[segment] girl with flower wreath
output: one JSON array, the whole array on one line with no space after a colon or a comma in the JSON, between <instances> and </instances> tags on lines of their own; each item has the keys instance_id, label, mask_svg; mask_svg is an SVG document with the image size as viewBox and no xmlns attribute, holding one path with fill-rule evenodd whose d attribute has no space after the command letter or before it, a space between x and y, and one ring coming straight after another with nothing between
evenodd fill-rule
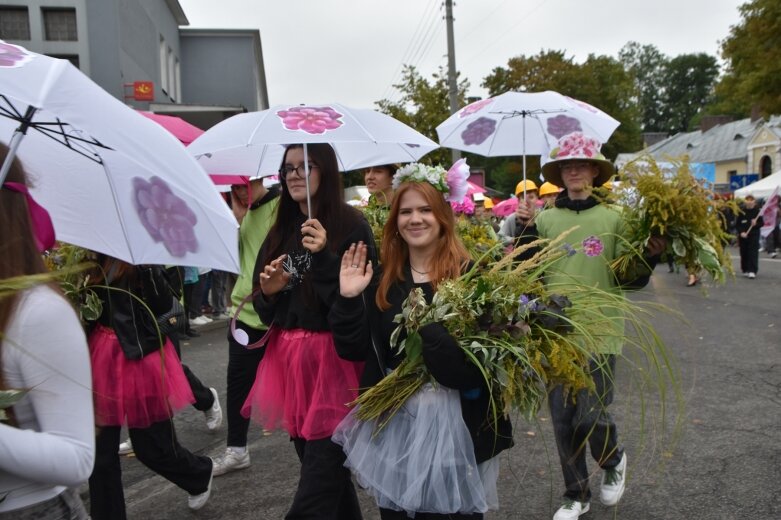
<instances>
[{"instance_id":1,"label":"girl with flower wreath","mask_svg":"<svg viewBox=\"0 0 781 520\"><path fill-rule=\"evenodd\" d=\"M87 513L75 488L88 477L94 463L94 429L89 358L86 339L77 314L56 284L37 282L18 292L6 290L31 277L45 277L47 270L40 254L54 245L54 230L47 211L36 203L28 191L27 175L19 158L14 158L0 190L0 276L5 294L0 300L0 390L17 398L12 407L0 410L0 519L28 520L87 519ZM0 144L0 164L9 154L6 144Z\"/></svg>"},{"instance_id":2,"label":"girl with flower wreath","mask_svg":"<svg viewBox=\"0 0 781 520\"><path fill-rule=\"evenodd\" d=\"M423 361L433 379L417 391L378 433L375 422L357 420L354 410L339 426L332 439L342 445L347 458L346 464L377 502L382 520L401 519L413 516L417 519L480 519L488 508L497 508L496 483L498 472L497 454L512 446L511 423L505 418L491 419L489 409L489 392L482 374L440 322L434 322L420 328ZM429 303L441 281L458 277L469 268L469 256L456 234L453 212L443 193L455 200L463 199L467 178L449 174L443 169L414 164L399 170L394 179L396 191L384 232L381 254L383 268L375 269L366 244L354 242L342 257L340 273L340 293L331 311L330 320L339 355L344 358L367 363L359 386L365 389L378 383L404 359L390 339L397 325L394 320L413 288L420 288Z\"/></svg>"},{"instance_id":3,"label":"girl with flower wreath","mask_svg":"<svg viewBox=\"0 0 781 520\"><path fill-rule=\"evenodd\" d=\"M307 157L301 144L287 146L280 171L281 192L275 221L259 251L253 277L260 286L253 303L260 319L269 327L266 351L258 368L256 379L242 410L244 416L250 416L268 429L284 428L290 436L302 465L294 500L285 519L303 519L355 520L363 518L348 468L344 468L344 453L330 440L334 429L349 411L347 404L356 398L363 364L338 358L327 316L338 292L340 256L355 242L372 243L371 229L361 213L344 202L341 177L333 148L326 144L309 144ZM308 214L307 189L311 197L312 216Z\"/></svg>"}]
</instances>

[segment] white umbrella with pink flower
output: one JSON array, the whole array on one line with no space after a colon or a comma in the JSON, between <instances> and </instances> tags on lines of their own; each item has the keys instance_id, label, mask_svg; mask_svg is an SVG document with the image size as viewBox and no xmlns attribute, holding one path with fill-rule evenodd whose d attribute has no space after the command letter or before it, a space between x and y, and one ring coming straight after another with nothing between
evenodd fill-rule
<instances>
[{"instance_id":1,"label":"white umbrella with pink flower","mask_svg":"<svg viewBox=\"0 0 781 520\"><path fill-rule=\"evenodd\" d=\"M576 131L596 138L601 142L606 142L620 123L604 112L588 104L552 91L534 93L508 92L467 105L436 127L441 146L460 150L488 157L513 156L523 156L523 180L526 181L526 155L546 156L556 145L559 139Z\"/></svg>"},{"instance_id":2,"label":"white umbrella with pink flower","mask_svg":"<svg viewBox=\"0 0 781 520\"><path fill-rule=\"evenodd\" d=\"M133 264L166 264L210 267L238 272L238 224L207 175L177 139L156 123L115 99L68 62L31 52L21 47L0 41L0 140L10 145L9 157L18 156L34 182L31 192L40 204L50 212L57 239L118 258ZM0 183L4 179L10 159L0 172Z\"/></svg>"},{"instance_id":3,"label":"white umbrella with pink flower","mask_svg":"<svg viewBox=\"0 0 781 520\"><path fill-rule=\"evenodd\" d=\"M280 168L285 146L289 144L303 144L306 152L306 144L327 143L334 147L340 171L348 171L363 167L392 163L416 161L439 145L408 126L389 116L369 109L350 108L337 103L312 105L279 105L263 111L235 115L209 129L189 146L188 150L210 174L233 173L255 176L275 175ZM308 196L308 163L305 163Z\"/></svg>"}]
</instances>

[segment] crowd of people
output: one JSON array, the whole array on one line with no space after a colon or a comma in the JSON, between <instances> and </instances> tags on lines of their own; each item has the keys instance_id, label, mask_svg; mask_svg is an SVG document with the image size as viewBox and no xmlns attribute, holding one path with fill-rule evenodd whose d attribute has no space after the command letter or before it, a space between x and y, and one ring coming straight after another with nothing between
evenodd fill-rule
<instances>
[{"instance_id":1,"label":"crowd of people","mask_svg":"<svg viewBox=\"0 0 781 520\"><path fill-rule=\"evenodd\" d=\"M512 425L508 416L489 422L489 391L483 376L441 322L420 329L422 358L432 379L404 405L405 412L379 435L354 417L348 404L400 366L403 356L394 337L395 319L412 289L419 289L430 303L442 282L459 277L475 265L460 240L444 185L391 164L367 168L364 179L374 201L388 210L379 251L370 227L360 210L345 203L336 155L328 144L287 145L279 172L280 187L266 188L259 178L231 187L230 204L239 225L240 272L230 293L232 321L227 338L226 449L215 458L194 454L178 442L172 417L189 404L204 413L208 429L217 430L223 418L218 395L182 363L179 341L195 330L164 331L158 319L183 298L187 325L199 325L202 298L198 269L132 265L101 254L88 282L103 304L100 316L83 324L53 281L0 298L2 389L29 389L0 425L0 518L88 518L74 485L89 480L89 518L111 520L126 518L119 453L133 448L139 461L186 492L190 510L201 509L210 498L212 478L249 467L248 430L253 420L267 430L282 429L290 436L302 470L286 519L362 519L353 477L375 499L382 519L478 519L497 506L498 455L513 446ZM499 239L514 247L556 237L575 228L571 242L598 242L595 255L565 256L549 267L544 283L561 288L577 282L618 294L647 285L650 271L630 279L618 279L609 264L624 252L622 217L591 192L616 174L598 148L554 157L542 168L545 184L523 181L516 186L517 210L495 226ZM628 456L609 408L615 394L616 360L622 352L623 318L617 310L608 317L613 331L591 354L586 367L594 387L571 394L559 384L548 387L548 403L561 468L563 495L553 520L573 520L589 511L592 497L587 453L601 469L600 501L614 507L625 492ZM46 273L41 259L42 209L31 199L23 166L16 158L0 193L0 279ZM742 271L751 279L757 274L758 231L762 224L751 197L736 220ZM212 315L225 312L226 277L212 276ZM651 237L642 258L652 269L667 246L663 237ZM490 210L489 198L479 199L481 212ZM128 431L130 441L120 448L122 428ZM0 162L9 151L1 146Z\"/></svg>"}]
</instances>

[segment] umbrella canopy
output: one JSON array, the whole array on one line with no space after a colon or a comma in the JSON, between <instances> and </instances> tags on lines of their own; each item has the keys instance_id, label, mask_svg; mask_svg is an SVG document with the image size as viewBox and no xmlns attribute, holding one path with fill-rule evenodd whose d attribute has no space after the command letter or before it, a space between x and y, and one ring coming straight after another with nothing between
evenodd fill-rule
<instances>
[{"instance_id":1,"label":"umbrella canopy","mask_svg":"<svg viewBox=\"0 0 781 520\"><path fill-rule=\"evenodd\" d=\"M742 188L737 189L734 193L736 197L743 198L750 194L757 198L766 198L772 195L775 189L781 187L781 170Z\"/></svg>"},{"instance_id":2,"label":"umbrella canopy","mask_svg":"<svg viewBox=\"0 0 781 520\"><path fill-rule=\"evenodd\" d=\"M203 266L238 272L238 227L234 217L208 177L177 139L157 124L112 97L67 61L32 53L20 47L0 42L0 137L23 162L34 184L32 194L50 212L58 239L136 264L165 264Z\"/></svg>"},{"instance_id":3,"label":"umbrella canopy","mask_svg":"<svg viewBox=\"0 0 781 520\"><path fill-rule=\"evenodd\" d=\"M236 115L214 126L192 143L188 150L209 173L238 173L259 176L277 174L287 144L328 143L334 147L341 172L373 165L414 161L440 146L413 129L389 116L369 109L352 109L339 104L314 106L298 105L281 105L262 111Z\"/></svg>"},{"instance_id":4,"label":"umbrella canopy","mask_svg":"<svg viewBox=\"0 0 781 520\"><path fill-rule=\"evenodd\" d=\"M368 109L355 109L334 103L325 105L279 105L263 111L235 115L211 128L189 146L188 150L210 174L235 173L258 176L275 174L279 169L286 144L305 144L328 143L334 148L340 170L346 171L372 165L414 161L438 147L436 143L404 124L387 115ZM310 206L308 184L308 163L305 162L307 186L307 205Z\"/></svg>"},{"instance_id":5,"label":"umbrella canopy","mask_svg":"<svg viewBox=\"0 0 781 520\"><path fill-rule=\"evenodd\" d=\"M515 196L497 203L493 206L492 210L494 214L500 217L505 217L515 212L517 208L518 204L518 200Z\"/></svg>"},{"instance_id":6,"label":"umbrella canopy","mask_svg":"<svg viewBox=\"0 0 781 520\"><path fill-rule=\"evenodd\" d=\"M174 135L183 145L187 146L198 137L205 132L201 129L176 116L171 116L144 111L139 111L140 114L154 121Z\"/></svg>"},{"instance_id":7,"label":"umbrella canopy","mask_svg":"<svg viewBox=\"0 0 781 520\"><path fill-rule=\"evenodd\" d=\"M534 93L509 92L467 105L436 127L441 146L469 152L488 157L509 156L523 156L523 180L526 180L526 155L546 156L554 147L561 137L577 131L596 138L601 142L606 142L620 123L602 111L588 104L552 91Z\"/></svg>"}]
</instances>

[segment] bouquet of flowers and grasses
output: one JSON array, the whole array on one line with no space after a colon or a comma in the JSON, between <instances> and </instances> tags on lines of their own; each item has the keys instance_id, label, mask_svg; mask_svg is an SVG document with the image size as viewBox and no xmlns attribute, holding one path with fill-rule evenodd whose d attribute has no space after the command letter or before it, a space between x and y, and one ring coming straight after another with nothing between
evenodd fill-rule
<instances>
[{"instance_id":1,"label":"bouquet of flowers and grasses","mask_svg":"<svg viewBox=\"0 0 781 520\"><path fill-rule=\"evenodd\" d=\"M503 255L504 251L503 245L494 232L489 223L482 222L472 217L461 215L456 220L456 232L469 253L472 260L476 262L481 262L489 260L497 260Z\"/></svg>"},{"instance_id":2,"label":"bouquet of flowers and grasses","mask_svg":"<svg viewBox=\"0 0 781 520\"><path fill-rule=\"evenodd\" d=\"M374 236L376 247L380 250L384 227L389 215L389 206L372 195L366 204L358 207L358 208L364 215L371 229Z\"/></svg>"},{"instance_id":3,"label":"bouquet of flowers and grasses","mask_svg":"<svg viewBox=\"0 0 781 520\"><path fill-rule=\"evenodd\" d=\"M588 370L588 354L594 351L605 329L603 308L617 307L633 316L633 304L618 294L601 291L591 286L573 286L561 291L542 285L542 272L561 256L572 254L572 250L564 245L566 234L550 242L539 240L521 247L501 260L482 268L476 264L475 268L458 278L441 282L429 305L420 289L413 289L395 320L399 325L392 335L390 342L406 355L400 365L379 383L358 396L356 418L366 421L376 420L379 432L407 400L431 379L422 358L422 342L418 330L428 323L440 322L457 341L469 360L479 368L490 391L494 418L515 409L530 419L536 415L550 385L562 384L573 392L593 386ZM531 247L543 247L534 257L518 264L513 263L515 255ZM407 336L400 342L403 331Z\"/></svg>"},{"instance_id":4,"label":"bouquet of flowers and grasses","mask_svg":"<svg viewBox=\"0 0 781 520\"><path fill-rule=\"evenodd\" d=\"M723 247L729 237L722 224L722 213L726 207L735 203L717 199L706 185L693 176L688 161L674 161L671 168L663 168L651 157L643 157L626 165L621 171L622 186L610 195L611 201L621 209L628 231L627 239L630 251L616 259L612 267L620 277L632 277L633 270L637 269L639 256L652 236L663 236L668 240L667 254L672 255L676 263L684 265L690 271L706 270L716 281L723 282L726 273L734 274L732 264Z\"/></svg>"}]
</instances>

